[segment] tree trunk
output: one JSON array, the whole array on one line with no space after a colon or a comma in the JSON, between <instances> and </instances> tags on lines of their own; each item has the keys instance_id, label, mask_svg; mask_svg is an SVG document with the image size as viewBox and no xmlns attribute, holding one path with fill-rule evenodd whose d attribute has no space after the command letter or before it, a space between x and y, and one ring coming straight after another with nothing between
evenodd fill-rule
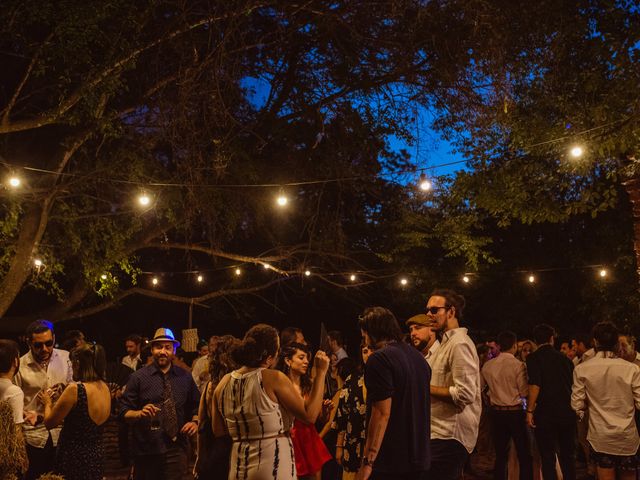
<instances>
[{"instance_id":1,"label":"tree trunk","mask_svg":"<svg viewBox=\"0 0 640 480\"><path fill-rule=\"evenodd\" d=\"M640 176L637 175L622 183L628 195L632 208L632 217L634 236L634 250L636 262L636 271L640 280Z\"/></svg>"},{"instance_id":2,"label":"tree trunk","mask_svg":"<svg viewBox=\"0 0 640 480\"><path fill-rule=\"evenodd\" d=\"M11 262L10 268L0 284L0 317L4 317L7 311L12 304L28 278L33 267L33 260L45 229L42 226L43 213L43 208L48 210L48 202L45 202L44 207L40 205L33 205L26 213L20 223L20 231L17 242L15 254Z\"/></svg>"}]
</instances>

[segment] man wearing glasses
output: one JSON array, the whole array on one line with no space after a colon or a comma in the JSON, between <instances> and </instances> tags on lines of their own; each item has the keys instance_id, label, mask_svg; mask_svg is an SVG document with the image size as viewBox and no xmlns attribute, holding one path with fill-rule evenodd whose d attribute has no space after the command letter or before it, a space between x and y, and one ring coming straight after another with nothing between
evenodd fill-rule
<instances>
[{"instance_id":1,"label":"man wearing glasses","mask_svg":"<svg viewBox=\"0 0 640 480\"><path fill-rule=\"evenodd\" d=\"M27 327L26 334L30 350L20 360L20 367L14 381L24 392L24 409L25 421L23 426L29 461L29 469L25 478L29 480L38 478L42 474L52 470L54 464L56 447L61 428L57 427L48 431L43 422L44 407L37 397L41 391L53 388L56 398L61 392L55 390L71 382L73 375L68 352L54 348L55 338L52 322L44 320L36 320Z\"/></svg>"},{"instance_id":2,"label":"man wearing glasses","mask_svg":"<svg viewBox=\"0 0 640 480\"><path fill-rule=\"evenodd\" d=\"M461 478L464 465L476 444L481 410L481 397L479 361L475 345L467 333L467 329L459 326L466 300L452 290L440 289L432 293L427 303L426 314L430 321L431 329L442 337L439 348L431 359L432 374L430 387L431 401L431 445L432 459L429 477L440 480L456 480Z\"/></svg>"}]
</instances>

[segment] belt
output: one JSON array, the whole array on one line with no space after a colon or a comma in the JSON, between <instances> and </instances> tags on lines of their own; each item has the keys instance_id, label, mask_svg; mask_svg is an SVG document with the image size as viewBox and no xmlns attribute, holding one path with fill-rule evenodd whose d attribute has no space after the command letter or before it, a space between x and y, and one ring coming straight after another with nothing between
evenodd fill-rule
<instances>
[{"instance_id":1,"label":"belt","mask_svg":"<svg viewBox=\"0 0 640 480\"><path fill-rule=\"evenodd\" d=\"M509 406L505 406L493 405L490 407L494 410L499 411L523 411L523 407L521 403L517 405Z\"/></svg>"}]
</instances>

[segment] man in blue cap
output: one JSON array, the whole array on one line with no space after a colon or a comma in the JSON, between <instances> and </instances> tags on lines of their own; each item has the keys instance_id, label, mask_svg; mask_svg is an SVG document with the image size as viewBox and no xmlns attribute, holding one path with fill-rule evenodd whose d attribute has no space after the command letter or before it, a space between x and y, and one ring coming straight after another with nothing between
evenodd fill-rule
<instances>
[{"instance_id":1,"label":"man in blue cap","mask_svg":"<svg viewBox=\"0 0 640 480\"><path fill-rule=\"evenodd\" d=\"M167 328L159 328L150 342L153 362L133 373L130 378L120 402L120 418L133 425L133 451L136 480L181 480L188 470L188 437L197 433L197 412L199 400L199 392L189 372L172 364L176 349L180 344L175 338L173 332Z\"/></svg>"}]
</instances>

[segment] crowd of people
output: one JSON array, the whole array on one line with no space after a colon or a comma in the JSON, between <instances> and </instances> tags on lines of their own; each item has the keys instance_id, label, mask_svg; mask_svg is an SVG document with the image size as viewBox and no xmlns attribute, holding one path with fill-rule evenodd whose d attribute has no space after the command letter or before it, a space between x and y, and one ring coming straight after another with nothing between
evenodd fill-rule
<instances>
[{"instance_id":1,"label":"crowd of people","mask_svg":"<svg viewBox=\"0 0 640 480\"><path fill-rule=\"evenodd\" d=\"M214 336L199 345L194 359L180 349L180 343L169 328L159 327L150 339L131 334L124 341L125 354L118 363L107 364L105 350L77 331L67 332L58 349L53 325L44 319L33 322L26 330L28 350L22 357L17 342L0 339L0 452L14 452L0 463L4 478L35 479L51 471L67 479L103 479L104 475L103 429L109 418L119 422L122 462L130 467L131 479L181 480L191 473L197 479L312 479L316 480L417 479L461 479L473 451L491 449L495 455L494 479L575 479L577 456L583 460L590 474L600 480L637 478L639 441L637 412L640 407L640 359L633 336L623 334L610 322L598 322L591 333L558 340L554 328L544 323L534 327L532 339L519 340L513 332L503 330L493 340L476 344L463 326L465 300L454 291L443 289L431 293L424 311L401 323L386 307L366 308L357 324L362 340L355 359L348 356L342 332L329 331L322 348L314 352L299 328L290 327L279 331L265 323L252 326L241 340L230 335Z\"/></svg>"}]
</instances>

